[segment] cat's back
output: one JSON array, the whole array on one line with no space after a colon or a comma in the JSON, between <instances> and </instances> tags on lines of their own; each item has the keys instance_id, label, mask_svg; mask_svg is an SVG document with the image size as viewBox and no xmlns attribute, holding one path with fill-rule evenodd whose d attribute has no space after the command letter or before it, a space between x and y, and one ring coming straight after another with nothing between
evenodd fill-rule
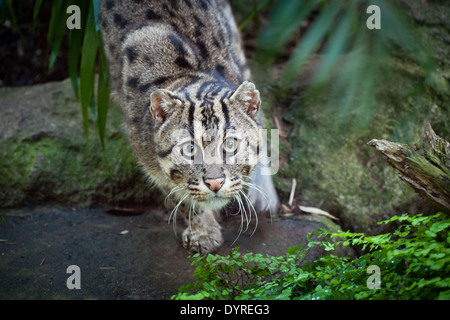
<instances>
[{"instance_id":1,"label":"cat's back","mask_svg":"<svg viewBox=\"0 0 450 320\"><path fill-rule=\"evenodd\" d=\"M224 78L236 87L245 80L249 79L250 75L241 46L239 33L233 18L228 2L223 0L124 0L118 1L108 0L101 3L100 23L102 32L105 51L110 65L110 70L115 90L126 88L128 80L131 86L135 84L138 90L143 94L152 89L177 85L173 78L182 75L186 75L200 72L213 74ZM127 73L141 74L140 85L134 80L126 77Z\"/></svg>"}]
</instances>

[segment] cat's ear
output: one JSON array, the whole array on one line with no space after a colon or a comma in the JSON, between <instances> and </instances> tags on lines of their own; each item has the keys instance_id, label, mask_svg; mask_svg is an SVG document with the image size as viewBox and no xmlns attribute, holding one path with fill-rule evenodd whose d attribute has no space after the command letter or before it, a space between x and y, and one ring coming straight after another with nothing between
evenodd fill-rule
<instances>
[{"instance_id":1,"label":"cat's ear","mask_svg":"<svg viewBox=\"0 0 450 320\"><path fill-rule=\"evenodd\" d=\"M158 89L151 94L150 99L150 111L158 126L162 124L167 118L172 109L173 111L173 106L181 102L175 98L173 93L167 90L162 89Z\"/></svg>"},{"instance_id":2,"label":"cat's ear","mask_svg":"<svg viewBox=\"0 0 450 320\"><path fill-rule=\"evenodd\" d=\"M235 102L239 104L239 105L250 117L255 118L261 104L259 91L257 90L255 86L252 82L244 81L233 94L230 99L231 102Z\"/></svg>"}]
</instances>

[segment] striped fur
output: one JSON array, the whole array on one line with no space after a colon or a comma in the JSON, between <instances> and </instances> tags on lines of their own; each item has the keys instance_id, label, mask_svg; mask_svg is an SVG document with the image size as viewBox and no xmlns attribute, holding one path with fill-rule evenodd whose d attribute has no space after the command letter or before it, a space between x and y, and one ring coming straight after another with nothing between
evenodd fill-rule
<instances>
[{"instance_id":1,"label":"striped fur","mask_svg":"<svg viewBox=\"0 0 450 320\"><path fill-rule=\"evenodd\" d=\"M250 74L241 45L241 40L228 3L223 0L124 0L120 1L106 0L101 3L100 25L112 81L114 96L121 106L124 116L125 127L133 149L149 180L173 198L178 207L184 201L189 207L186 213L190 226L183 235L184 246L194 251L211 252L222 243L220 228L212 213L235 201L242 203L243 188L259 160L262 141L260 118L258 114L260 103L258 91L250 80ZM269 195L268 209L274 209L278 203L270 177L263 180L264 186L258 186ZM205 182L223 176L223 184L219 190L212 191ZM249 196L260 211L264 208L260 195Z\"/></svg>"}]
</instances>

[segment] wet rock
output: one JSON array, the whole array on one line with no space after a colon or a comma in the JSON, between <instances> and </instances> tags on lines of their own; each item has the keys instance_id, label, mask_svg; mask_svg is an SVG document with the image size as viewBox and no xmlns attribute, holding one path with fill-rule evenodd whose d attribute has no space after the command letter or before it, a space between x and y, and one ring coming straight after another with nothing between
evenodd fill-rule
<instances>
[{"instance_id":1,"label":"wet rock","mask_svg":"<svg viewBox=\"0 0 450 320\"><path fill-rule=\"evenodd\" d=\"M159 196L158 192L147 187L137 166L126 137L122 130L120 109L116 106L111 106L108 116L106 150L105 155L101 148L95 126L91 120L90 127L91 132L87 138L84 134L82 116L79 103L75 99L69 80L28 87L8 88L0 88L0 154L0 207L8 207L25 205L38 201L51 201L87 207L93 204L107 203L112 205L117 204L132 203L136 205L155 202Z\"/></svg>"},{"instance_id":2,"label":"wet rock","mask_svg":"<svg viewBox=\"0 0 450 320\"><path fill-rule=\"evenodd\" d=\"M191 264L192 260L182 246L180 236L184 226L181 221L177 221L176 236L171 225L167 223L169 212L165 210L154 209L138 215L117 215L107 214L104 209L79 209L64 207L29 207L18 210L5 210L1 213L7 216L7 223L0 227L1 232L0 251L0 299L168 299L178 292L179 287L193 281L194 268ZM250 252L274 255L284 255L289 247L298 245L306 242L306 235L324 225L316 221L303 217L271 220L261 216L258 227L252 237L253 225L237 239L240 219L226 218L222 223L225 241L218 254L227 255L232 248L238 246L243 253ZM67 280L71 274L66 271L71 264L80 267L80 289L68 289ZM305 261L315 259L322 254L321 250L309 250Z\"/></svg>"},{"instance_id":3,"label":"wet rock","mask_svg":"<svg viewBox=\"0 0 450 320\"><path fill-rule=\"evenodd\" d=\"M182 221L177 221L175 237L172 225L167 223L169 212L163 208L160 193L148 187L142 179L126 137L121 129L121 115L118 107L112 106L108 115L106 153L103 154L95 129L86 139L84 135L80 108L73 95L70 82L66 81L19 88L1 88L0 129L0 214L2 221L0 228L0 299L168 299L178 292L179 286L192 282L193 267L188 253L182 248L180 235L185 227ZM269 219L261 216L254 236L250 236L254 225L250 225L248 231L239 235L240 218L224 218L222 223L225 242L218 253L225 255L234 247L239 246L241 251L277 255L284 255L290 246L295 246L306 241L306 234L326 225L314 219L299 216L286 219ZM67 289L66 282L68 277L67 268L71 265L78 265L81 271L81 289ZM321 250L310 250L307 259L315 259L321 254ZM114 209L86 209L101 206ZM34 207L36 203L47 205L43 207Z\"/></svg>"}]
</instances>

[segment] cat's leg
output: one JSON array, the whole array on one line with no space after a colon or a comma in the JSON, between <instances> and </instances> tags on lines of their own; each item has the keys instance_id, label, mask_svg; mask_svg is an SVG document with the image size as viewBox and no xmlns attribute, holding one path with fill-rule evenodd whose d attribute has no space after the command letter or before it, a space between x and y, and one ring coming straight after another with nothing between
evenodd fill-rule
<instances>
[{"instance_id":1,"label":"cat's leg","mask_svg":"<svg viewBox=\"0 0 450 320\"><path fill-rule=\"evenodd\" d=\"M186 222L188 227L184 231L182 235L183 247L192 252L197 252L203 254L211 253L218 249L223 244L223 239L220 226L214 216L214 211L207 209L197 209L195 214L192 212L185 217Z\"/></svg>"},{"instance_id":2,"label":"cat's leg","mask_svg":"<svg viewBox=\"0 0 450 320\"><path fill-rule=\"evenodd\" d=\"M278 171L279 163L279 136L271 134L270 151L271 155L269 159L268 152L269 148L268 147L267 133L262 136L263 140L259 147L260 154L259 155L259 160L252 173L250 179L247 194L257 212L258 213L269 212L271 216L275 216L279 207L279 199L273 183L272 176ZM259 115L259 120L262 121L262 112Z\"/></svg>"},{"instance_id":3,"label":"cat's leg","mask_svg":"<svg viewBox=\"0 0 450 320\"><path fill-rule=\"evenodd\" d=\"M249 182L255 185L254 188L250 186L247 194L253 205L258 213L263 212L270 212L271 216L275 215L278 209L279 203L279 199L272 180L272 176L268 174L268 169L259 165L255 167L255 168L251 176L251 180Z\"/></svg>"},{"instance_id":4,"label":"cat's leg","mask_svg":"<svg viewBox=\"0 0 450 320\"><path fill-rule=\"evenodd\" d=\"M266 137L263 135L263 143L260 147L261 152L259 162L254 169L251 175L250 183L247 195L252 202L254 207L258 213L263 212L270 212L271 217L275 215L279 206L279 199L273 183L272 176L274 174L278 171L279 162L277 149L278 141L277 136L273 136L272 139L271 152L271 158L269 159L267 152L268 146Z\"/></svg>"}]
</instances>

